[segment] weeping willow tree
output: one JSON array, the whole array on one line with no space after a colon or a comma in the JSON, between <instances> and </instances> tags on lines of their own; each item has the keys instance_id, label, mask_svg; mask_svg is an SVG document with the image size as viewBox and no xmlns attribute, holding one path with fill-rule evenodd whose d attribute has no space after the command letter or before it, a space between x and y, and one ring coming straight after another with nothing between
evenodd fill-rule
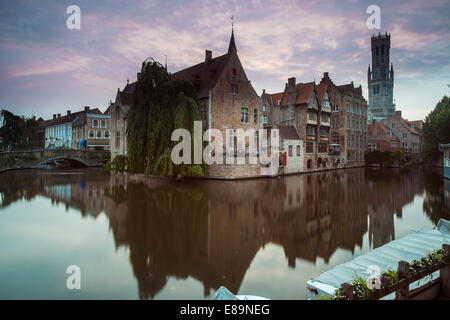
<instances>
[{"instance_id":1,"label":"weeping willow tree","mask_svg":"<svg viewBox=\"0 0 450 320\"><path fill-rule=\"evenodd\" d=\"M170 157L173 144L171 137L173 130L180 128L187 129L191 134L191 140L194 136L194 120L201 120L196 91L191 84L183 80L172 80L164 67L158 62L152 60L143 63L140 77L137 82L134 94L134 99L128 121L127 131L128 149L128 172L133 173L142 173L163 176L181 177L186 176L199 176L204 175L207 169L206 165L192 165L186 164L174 165Z\"/></svg>"}]
</instances>

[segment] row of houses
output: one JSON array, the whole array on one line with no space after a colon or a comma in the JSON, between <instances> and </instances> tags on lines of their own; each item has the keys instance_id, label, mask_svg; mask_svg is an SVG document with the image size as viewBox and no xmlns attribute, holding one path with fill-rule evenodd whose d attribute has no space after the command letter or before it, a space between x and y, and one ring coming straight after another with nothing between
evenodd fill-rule
<instances>
[{"instance_id":1,"label":"row of houses","mask_svg":"<svg viewBox=\"0 0 450 320\"><path fill-rule=\"evenodd\" d=\"M280 172L285 174L333 168L363 166L367 150L393 150L402 149L412 155L418 157L421 147L421 123L411 122L401 118L400 112L379 122L368 122L368 105L362 93L361 85L355 86L353 82L340 85L335 84L326 71L319 82L297 82L295 77L288 78L279 92L269 93L265 89L259 97L247 76L238 55L233 30L232 32L227 53L213 58L213 52L205 49L205 59L197 64L171 74L171 79L183 79L189 81L195 87L199 101L203 129L214 128L220 130L232 149L235 145L236 129L269 129L278 129L280 140ZM136 82L127 82L123 89L118 88L115 99L104 113L97 109L86 108L82 111L72 113L68 110L66 116L54 115L52 120L45 121L45 147L56 147L85 148L89 150L106 149L111 150L111 159L118 155L127 155L127 127L128 117L132 110L133 94L140 76L138 72ZM211 176L227 178L261 176L261 166L248 164L236 165L211 165L209 172Z\"/></svg>"},{"instance_id":2,"label":"row of houses","mask_svg":"<svg viewBox=\"0 0 450 320\"><path fill-rule=\"evenodd\" d=\"M72 112L68 109L66 115L54 114L52 119L42 122L41 127L43 132L44 142L45 149L58 148L65 148L91 150L110 150L110 135L111 131L110 126L111 121L108 108L104 113L96 107L92 109L87 105L82 111Z\"/></svg>"},{"instance_id":3,"label":"row of houses","mask_svg":"<svg viewBox=\"0 0 450 320\"><path fill-rule=\"evenodd\" d=\"M361 86L355 87L353 83L336 86L326 72L320 82L298 83L294 77L289 78L280 92L270 94L264 89L260 97L256 92L246 74L238 55L233 31L227 53L214 58L210 50L205 50L205 60L195 65L171 74L172 79L183 79L192 83L197 90L204 129L212 128L219 129L230 144L234 142L233 136L236 129L278 129L280 136L280 162L284 173L290 173L344 166L361 166L365 164L365 152L367 148L367 103L362 94ZM115 101L110 105L111 125L111 157L127 153L126 128L136 82L127 83L123 89L118 89ZM258 175L260 168L250 165L216 166L210 167L210 175L225 177L246 176Z\"/></svg>"}]
</instances>

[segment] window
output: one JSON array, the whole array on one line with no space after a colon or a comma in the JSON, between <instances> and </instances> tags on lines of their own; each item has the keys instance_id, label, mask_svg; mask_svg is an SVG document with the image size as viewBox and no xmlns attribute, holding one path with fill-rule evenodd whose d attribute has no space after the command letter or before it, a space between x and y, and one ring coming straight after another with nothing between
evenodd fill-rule
<instances>
[{"instance_id":1,"label":"window","mask_svg":"<svg viewBox=\"0 0 450 320\"><path fill-rule=\"evenodd\" d=\"M267 111L267 106L265 105L262 106L262 111L265 112Z\"/></svg>"},{"instance_id":2,"label":"window","mask_svg":"<svg viewBox=\"0 0 450 320\"><path fill-rule=\"evenodd\" d=\"M381 54L384 55L384 50L385 46L383 44L381 47Z\"/></svg>"},{"instance_id":3,"label":"window","mask_svg":"<svg viewBox=\"0 0 450 320\"><path fill-rule=\"evenodd\" d=\"M105 120L101 120L100 123L101 128L106 128L106 121Z\"/></svg>"},{"instance_id":4,"label":"window","mask_svg":"<svg viewBox=\"0 0 450 320\"><path fill-rule=\"evenodd\" d=\"M242 107L241 110L241 122L244 123L248 123L248 108L246 108Z\"/></svg>"},{"instance_id":5,"label":"window","mask_svg":"<svg viewBox=\"0 0 450 320\"><path fill-rule=\"evenodd\" d=\"M296 148L296 155L299 156L300 156L300 145L297 145Z\"/></svg>"},{"instance_id":6,"label":"window","mask_svg":"<svg viewBox=\"0 0 450 320\"><path fill-rule=\"evenodd\" d=\"M408 138L408 137L407 133L403 133L403 137L404 139Z\"/></svg>"},{"instance_id":7,"label":"window","mask_svg":"<svg viewBox=\"0 0 450 320\"><path fill-rule=\"evenodd\" d=\"M376 54L378 57L379 51L379 50L378 46L374 49L376 49Z\"/></svg>"},{"instance_id":8,"label":"window","mask_svg":"<svg viewBox=\"0 0 450 320\"><path fill-rule=\"evenodd\" d=\"M232 76L236 76L237 74L237 72L235 68L233 68L232 71Z\"/></svg>"},{"instance_id":9,"label":"window","mask_svg":"<svg viewBox=\"0 0 450 320\"><path fill-rule=\"evenodd\" d=\"M99 130L98 129L96 136L97 138L101 138L102 136L102 132Z\"/></svg>"},{"instance_id":10,"label":"window","mask_svg":"<svg viewBox=\"0 0 450 320\"><path fill-rule=\"evenodd\" d=\"M318 152L321 153L327 153L327 143L319 143Z\"/></svg>"},{"instance_id":11,"label":"window","mask_svg":"<svg viewBox=\"0 0 450 320\"><path fill-rule=\"evenodd\" d=\"M268 117L264 117L263 120L263 124L268 124Z\"/></svg>"},{"instance_id":12,"label":"window","mask_svg":"<svg viewBox=\"0 0 450 320\"><path fill-rule=\"evenodd\" d=\"M89 130L89 136L88 134L89 138L94 138L95 136L94 131L93 130Z\"/></svg>"},{"instance_id":13,"label":"window","mask_svg":"<svg viewBox=\"0 0 450 320\"><path fill-rule=\"evenodd\" d=\"M316 132L316 128L314 126L308 125L307 128L307 135L311 136L315 136Z\"/></svg>"},{"instance_id":14,"label":"window","mask_svg":"<svg viewBox=\"0 0 450 320\"><path fill-rule=\"evenodd\" d=\"M308 112L308 120L317 121L317 114L314 112Z\"/></svg>"},{"instance_id":15,"label":"window","mask_svg":"<svg viewBox=\"0 0 450 320\"><path fill-rule=\"evenodd\" d=\"M118 149L120 148L120 131L117 131L116 134L116 140L115 144L117 150Z\"/></svg>"},{"instance_id":16,"label":"window","mask_svg":"<svg viewBox=\"0 0 450 320\"><path fill-rule=\"evenodd\" d=\"M379 94L380 93L380 89L379 85L374 85L373 90L373 94Z\"/></svg>"},{"instance_id":17,"label":"window","mask_svg":"<svg viewBox=\"0 0 450 320\"><path fill-rule=\"evenodd\" d=\"M326 127L320 127L320 136L323 137L327 137L329 133L329 129Z\"/></svg>"},{"instance_id":18,"label":"window","mask_svg":"<svg viewBox=\"0 0 450 320\"><path fill-rule=\"evenodd\" d=\"M238 94L238 85L236 84L231 84L231 93L234 94Z\"/></svg>"},{"instance_id":19,"label":"window","mask_svg":"<svg viewBox=\"0 0 450 320\"><path fill-rule=\"evenodd\" d=\"M313 153L313 142L306 142L306 153Z\"/></svg>"},{"instance_id":20,"label":"window","mask_svg":"<svg viewBox=\"0 0 450 320\"><path fill-rule=\"evenodd\" d=\"M395 127L395 123L392 123L391 126L393 130Z\"/></svg>"},{"instance_id":21,"label":"window","mask_svg":"<svg viewBox=\"0 0 450 320\"><path fill-rule=\"evenodd\" d=\"M117 109L116 113L117 115L117 120L120 120L120 107L116 107Z\"/></svg>"},{"instance_id":22,"label":"window","mask_svg":"<svg viewBox=\"0 0 450 320\"><path fill-rule=\"evenodd\" d=\"M347 129L350 129L350 118L351 117L347 116Z\"/></svg>"},{"instance_id":23,"label":"window","mask_svg":"<svg viewBox=\"0 0 450 320\"><path fill-rule=\"evenodd\" d=\"M110 135L110 132L109 131L105 131L105 133L104 137L107 139L109 139Z\"/></svg>"},{"instance_id":24,"label":"window","mask_svg":"<svg viewBox=\"0 0 450 320\"><path fill-rule=\"evenodd\" d=\"M205 104L201 105L200 109L201 113L201 117L202 121L206 121L207 119L207 108Z\"/></svg>"},{"instance_id":25,"label":"window","mask_svg":"<svg viewBox=\"0 0 450 320\"><path fill-rule=\"evenodd\" d=\"M256 109L254 109L254 123L257 123L258 121L258 110Z\"/></svg>"},{"instance_id":26,"label":"window","mask_svg":"<svg viewBox=\"0 0 450 320\"><path fill-rule=\"evenodd\" d=\"M293 146L291 145L289 145L288 150L288 156L291 157L293 156Z\"/></svg>"},{"instance_id":27,"label":"window","mask_svg":"<svg viewBox=\"0 0 450 320\"><path fill-rule=\"evenodd\" d=\"M351 105L347 104L347 112L350 112L350 106Z\"/></svg>"},{"instance_id":28,"label":"window","mask_svg":"<svg viewBox=\"0 0 450 320\"><path fill-rule=\"evenodd\" d=\"M322 118L322 122L329 122L329 115L327 113L323 113L321 114Z\"/></svg>"},{"instance_id":29,"label":"window","mask_svg":"<svg viewBox=\"0 0 450 320\"><path fill-rule=\"evenodd\" d=\"M333 107L332 111L334 112L338 112L339 110L338 105L333 105Z\"/></svg>"},{"instance_id":30,"label":"window","mask_svg":"<svg viewBox=\"0 0 450 320\"><path fill-rule=\"evenodd\" d=\"M98 127L98 120L93 120L93 124L91 125L95 128L96 127Z\"/></svg>"}]
</instances>

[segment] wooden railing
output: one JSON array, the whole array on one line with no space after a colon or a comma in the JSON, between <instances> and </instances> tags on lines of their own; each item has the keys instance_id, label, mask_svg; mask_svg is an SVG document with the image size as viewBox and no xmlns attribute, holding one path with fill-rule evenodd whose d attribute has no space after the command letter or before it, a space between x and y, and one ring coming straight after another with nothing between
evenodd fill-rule
<instances>
[{"instance_id":1,"label":"wooden railing","mask_svg":"<svg viewBox=\"0 0 450 320\"><path fill-rule=\"evenodd\" d=\"M450 244L443 244L443 249L447 254L445 262L434 264L423 270L410 274L410 263L403 261L399 261L397 271L400 278L400 281L381 289L374 289L373 294L368 297L363 298L363 300L377 300L394 292L395 292L395 300L408 300L413 298L432 286L440 285L440 295L445 297L450 298ZM440 269L440 277L422 287L417 288L411 291L409 289L409 285L414 282L432 274ZM349 300L355 300L352 284L344 283L341 286Z\"/></svg>"}]
</instances>

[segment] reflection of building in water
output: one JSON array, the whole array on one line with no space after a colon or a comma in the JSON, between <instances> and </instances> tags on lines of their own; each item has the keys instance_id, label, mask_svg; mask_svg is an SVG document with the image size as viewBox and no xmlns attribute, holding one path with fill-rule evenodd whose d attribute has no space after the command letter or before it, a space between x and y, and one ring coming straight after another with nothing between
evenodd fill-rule
<instances>
[{"instance_id":1,"label":"reflection of building in water","mask_svg":"<svg viewBox=\"0 0 450 320\"><path fill-rule=\"evenodd\" d=\"M369 216L369 242L374 249L394 239L395 238L394 219L394 212L398 218L402 218L402 208L407 204L414 200L414 196L423 192L422 172L416 168L406 171L392 170L388 171L384 170L383 174L378 170L369 171L368 178L369 194L367 207Z\"/></svg>"},{"instance_id":2,"label":"reflection of building in water","mask_svg":"<svg viewBox=\"0 0 450 320\"><path fill-rule=\"evenodd\" d=\"M105 212L116 246L128 249L130 260L138 285L140 298L152 298L165 287L169 278L185 279L192 277L203 283L205 297L222 284L237 294L255 256L269 242L283 247L288 266L294 268L298 258L307 263L314 263L319 256L327 263L338 248L353 252L356 246L361 246L367 231L371 246L376 247L394 238L394 213L401 218L401 207L414 200L414 195L422 193L425 184L426 195L424 209L433 221L443 216L444 186L436 183L434 177L429 174L423 179L420 169L410 169L406 171L378 171L362 169L350 170L316 173L278 178L240 181L195 181L166 186L145 186L127 181L127 176L98 174L50 175L22 181L14 181L15 190L5 190L4 186L0 184L2 203L11 203L20 198L17 194L26 194L25 188L30 196L41 194L80 211L83 216L97 217L100 212ZM440 183L443 176L438 176Z\"/></svg>"}]
</instances>

